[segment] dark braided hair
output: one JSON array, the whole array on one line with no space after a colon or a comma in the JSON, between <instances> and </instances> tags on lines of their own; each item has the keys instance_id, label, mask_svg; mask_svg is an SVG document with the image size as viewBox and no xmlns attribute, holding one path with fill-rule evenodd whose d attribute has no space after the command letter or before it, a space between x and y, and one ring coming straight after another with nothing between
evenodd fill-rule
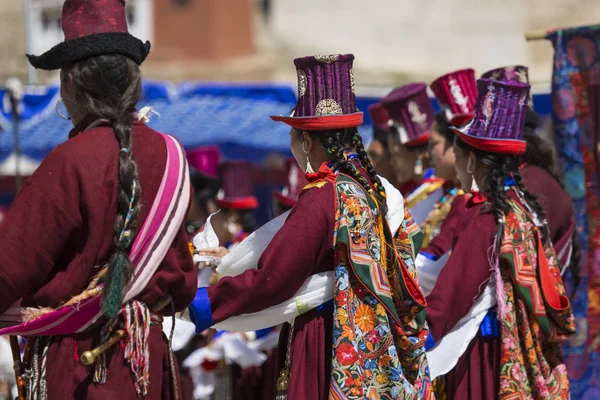
<instances>
[{"instance_id":1,"label":"dark braided hair","mask_svg":"<svg viewBox=\"0 0 600 400\"><path fill-rule=\"evenodd\" d=\"M496 221L496 243L495 254L499 255L502 243L504 230L503 222L510 209L508 201L508 197L504 189L506 178L512 177L518 189L522 194L525 205L533 210L539 220L544 222L542 225L542 236L544 241L549 240L549 234L544 211L537 201L536 197L528 192L523 183L523 180L518 169L518 160L516 156L503 154L491 153L476 149L467 144L456 135L455 143L466 152L474 152L481 163L486 166L488 171L484 186L481 190L486 196L489 202Z\"/></svg>"},{"instance_id":2,"label":"dark braided hair","mask_svg":"<svg viewBox=\"0 0 600 400\"><path fill-rule=\"evenodd\" d=\"M387 215L386 194L383 185L369 159L363 144L362 139L356 128L350 128L346 129L321 131L313 131L309 132L312 138L316 140L327 152L335 163L334 169L350 176L360 183L364 190L372 194L376 200L379 213L384 217ZM346 156L346 152L356 152L361 166L367 173L372 183L372 186L366 179Z\"/></svg>"},{"instance_id":3,"label":"dark braided hair","mask_svg":"<svg viewBox=\"0 0 600 400\"><path fill-rule=\"evenodd\" d=\"M438 132L445 138L447 142L447 146L451 146L453 144L455 135L454 130L450 128L450 124L448 120L447 114L444 109L435 115L435 122Z\"/></svg>"},{"instance_id":4,"label":"dark braided hair","mask_svg":"<svg viewBox=\"0 0 600 400\"><path fill-rule=\"evenodd\" d=\"M102 307L109 318L117 315L121 307L124 289L129 283L134 270L128 255L128 251L137 234L137 220L141 207L141 190L138 177L138 168L133 155L132 140L132 124L136 105L140 98L142 90L140 70L134 61L122 55L101 55L80 61L62 71L63 76L70 85L75 96L73 100L82 108L98 118L106 119L111 123L120 148L118 174L117 214L113 229L113 242L115 250L109 259L103 292Z\"/></svg>"},{"instance_id":5,"label":"dark braided hair","mask_svg":"<svg viewBox=\"0 0 600 400\"><path fill-rule=\"evenodd\" d=\"M526 153L521 156L521 162L537 166L543 169L553 177L563 189L566 189L561 175L561 169L555 149L552 143L534 132L536 131L538 118L536 113L528 109L527 113L524 134L524 138L527 143ZM572 237L572 252L568 268L571 274L573 286L572 291L573 296L581 282L581 248L579 241L577 230L574 230Z\"/></svg>"}]
</instances>

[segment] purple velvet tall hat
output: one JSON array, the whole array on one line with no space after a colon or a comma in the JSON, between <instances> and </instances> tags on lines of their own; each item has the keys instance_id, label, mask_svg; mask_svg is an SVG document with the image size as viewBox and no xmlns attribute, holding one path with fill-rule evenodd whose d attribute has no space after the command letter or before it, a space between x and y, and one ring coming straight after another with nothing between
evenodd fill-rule
<instances>
[{"instance_id":1,"label":"purple velvet tall hat","mask_svg":"<svg viewBox=\"0 0 600 400\"><path fill-rule=\"evenodd\" d=\"M448 120L452 125L459 126L463 124L473 117L473 112L477 97L477 87L475 79L475 73L473 69L464 69L445 74L432 82L430 86L436 98L447 114Z\"/></svg>"},{"instance_id":2,"label":"purple velvet tall hat","mask_svg":"<svg viewBox=\"0 0 600 400\"><path fill-rule=\"evenodd\" d=\"M393 91L381 100L381 102L389 113L390 119L390 126L395 126L399 133L401 144L411 147L420 146L426 144L429 138L429 131L435 117L433 106L427 92L427 87L425 83L418 82L409 84L393 90Z\"/></svg>"},{"instance_id":3,"label":"purple velvet tall hat","mask_svg":"<svg viewBox=\"0 0 600 400\"><path fill-rule=\"evenodd\" d=\"M526 142L523 137L527 107L527 100L530 88L528 84L517 82L509 82L486 79L479 79L477 83L478 91L478 98L475 106L474 117L470 123L460 128L455 129L456 133L464 142L473 147L487 152L518 155L524 153L526 149Z\"/></svg>"},{"instance_id":4,"label":"purple velvet tall hat","mask_svg":"<svg viewBox=\"0 0 600 400\"><path fill-rule=\"evenodd\" d=\"M350 54L345 55L311 56L295 59L294 63L297 69L298 83L298 100L296 105L289 116L270 116L275 121L280 121L300 130L320 130L339 129L357 127L363 124L363 113L358 111L356 104L356 97L354 91L354 84L353 65L354 55Z\"/></svg>"},{"instance_id":5,"label":"purple velvet tall hat","mask_svg":"<svg viewBox=\"0 0 600 400\"><path fill-rule=\"evenodd\" d=\"M519 82L524 83L530 85L528 67L520 65L512 65L494 69L486 72L480 78L486 79L490 79L500 81L515 82ZM528 107L533 110L532 94L530 90L528 97Z\"/></svg>"}]
</instances>

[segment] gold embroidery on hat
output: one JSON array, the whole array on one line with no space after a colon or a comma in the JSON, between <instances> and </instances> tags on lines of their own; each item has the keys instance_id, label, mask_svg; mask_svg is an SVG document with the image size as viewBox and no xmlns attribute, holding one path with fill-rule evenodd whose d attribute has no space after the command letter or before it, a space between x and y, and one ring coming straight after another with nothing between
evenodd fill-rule
<instances>
[{"instance_id":1,"label":"gold embroidery on hat","mask_svg":"<svg viewBox=\"0 0 600 400\"><path fill-rule=\"evenodd\" d=\"M355 80L353 70L353 68L350 68L349 72L350 74L350 79L351 89L352 93L355 93Z\"/></svg>"},{"instance_id":2,"label":"gold embroidery on hat","mask_svg":"<svg viewBox=\"0 0 600 400\"><path fill-rule=\"evenodd\" d=\"M319 61L325 63L332 63L336 61L339 57L339 54L335 54L333 55L315 55L314 58Z\"/></svg>"},{"instance_id":3,"label":"gold embroidery on hat","mask_svg":"<svg viewBox=\"0 0 600 400\"><path fill-rule=\"evenodd\" d=\"M307 80L306 73L302 70L298 69L297 71L298 83L298 97L302 97L306 92L307 84Z\"/></svg>"},{"instance_id":4,"label":"gold embroidery on hat","mask_svg":"<svg viewBox=\"0 0 600 400\"><path fill-rule=\"evenodd\" d=\"M341 106L333 99L324 99L319 102L316 106L315 111L315 116L334 115L342 115L343 113Z\"/></svg>"}]
</instances>

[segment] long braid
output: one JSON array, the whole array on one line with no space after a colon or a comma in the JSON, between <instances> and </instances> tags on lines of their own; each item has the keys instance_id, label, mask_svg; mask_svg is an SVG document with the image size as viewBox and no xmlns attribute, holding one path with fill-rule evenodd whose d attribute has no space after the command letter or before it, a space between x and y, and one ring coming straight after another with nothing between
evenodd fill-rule
<instances>
[{"instance_id":1,"label":"long braid","mask_svg":"<svg viewBox=\"0 0 600 400\"><path fill-rule=\"evenodd\" d=\"M118 55L105 55L86 59L75 64L66 72L74 86L77 101L85 109L96 115L109 121L112 125L119 147L118 185L117 194L117 213L113 228L113 242L115 250L108 260L108 270L103 292L102 307L109 318L118 314L122 304L124 290L129 283L133 272L133 266L128 256L128 252L138 232L137 221L141 208L141 190L138 174L138 168L133 154L132 133L132 125L135 107L141 96L141 75L138 67L131 59Z\"/></svg>"},{"instance_id":2,"label":"long braid","mask_svg":"<svg viewBox=\"0 0 600 400\"><path fill-rule=\"evenodd\" d=\"M505 180L509 173L508 163L511 161L507 158L493 154L479 154L479 160L488 167L488 174L483 191L489 201L496 223L496 237L494 253L497 257L500 253L504 233L504 220L510 209L508 201L509 200L505 190Z\"/></svg>"},{"instance_id":3,"label":"long braid","mask_svg":"<svg viewBox=\"0 0 600 400\"><path fill-rule=\"evenodd\" d=\"M374 195L377 199L381 209L383 216L387 216L387 205L385 201L386 197L385 189L375 169L371 163L363 143L361 135L356 131L352 139L352 143L357 154L360 162L372 181L375 191Z\"/></svg>"},{"instance_id":4,"label":"long braid","mask_svg":"<svg viewBox=\"0 0 600 400\"><path fill-rule=\"evenodd\" d=\"M324 131L317 131L311 132L312 137L317 140L332 158L335 163L335 169L340 172L348 175L360 183L364 190L375 197L379 214L385 216L386 213L385 192L379 179L373 181L373 185L371 185L350 160L347 160L346 151L356 151L359 157L359 161L371 179L375 176L376 178L376 173L370 162L365 163L361 160L361 156L357 151L361 149L364 154L363 157L367 156L356 128L348 129ZM370 167L371 171L366 170Z\"/></svg>"}]
</instances>

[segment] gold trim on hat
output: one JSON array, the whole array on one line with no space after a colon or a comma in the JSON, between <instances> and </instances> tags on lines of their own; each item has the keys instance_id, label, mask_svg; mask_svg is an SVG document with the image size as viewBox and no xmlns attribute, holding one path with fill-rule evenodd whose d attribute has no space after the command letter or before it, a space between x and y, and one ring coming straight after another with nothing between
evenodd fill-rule
<instances>
[{"instance_id":1,"label":"gold trim on hat","mask_svg":"<svg viewBox=\"0 0 600 400\"><path fill-rule=\"evenodd\" d=\"M306 92L307 84L307 78L306 73L302 70L298 69L297 71L298 83L298 96L299 98L303 96Z\"/></svg>"},{"instance_id":2,"label":"gold trim on hat","mask_svg":"<svg viewBox=\"0 0 600 400\"><path fill-rule=\"evenodd\" d=\"M335 100L331 99L324 99L317 104L315 108L315 116L334 115L342 115L343 111L341 107Z\"/></svg>"},{"instance_id":3,"label":"gold trim on hat","mask_svg":"<svg viewBox=\"0 0 600 400\"><path fill-rule=\"evenodd\" d=\"M325 63L332 63L336 61L339 57L339 54L335 54L333 55L315 55L314 58L319 61Z\"/></svg>"}]
</instances>

